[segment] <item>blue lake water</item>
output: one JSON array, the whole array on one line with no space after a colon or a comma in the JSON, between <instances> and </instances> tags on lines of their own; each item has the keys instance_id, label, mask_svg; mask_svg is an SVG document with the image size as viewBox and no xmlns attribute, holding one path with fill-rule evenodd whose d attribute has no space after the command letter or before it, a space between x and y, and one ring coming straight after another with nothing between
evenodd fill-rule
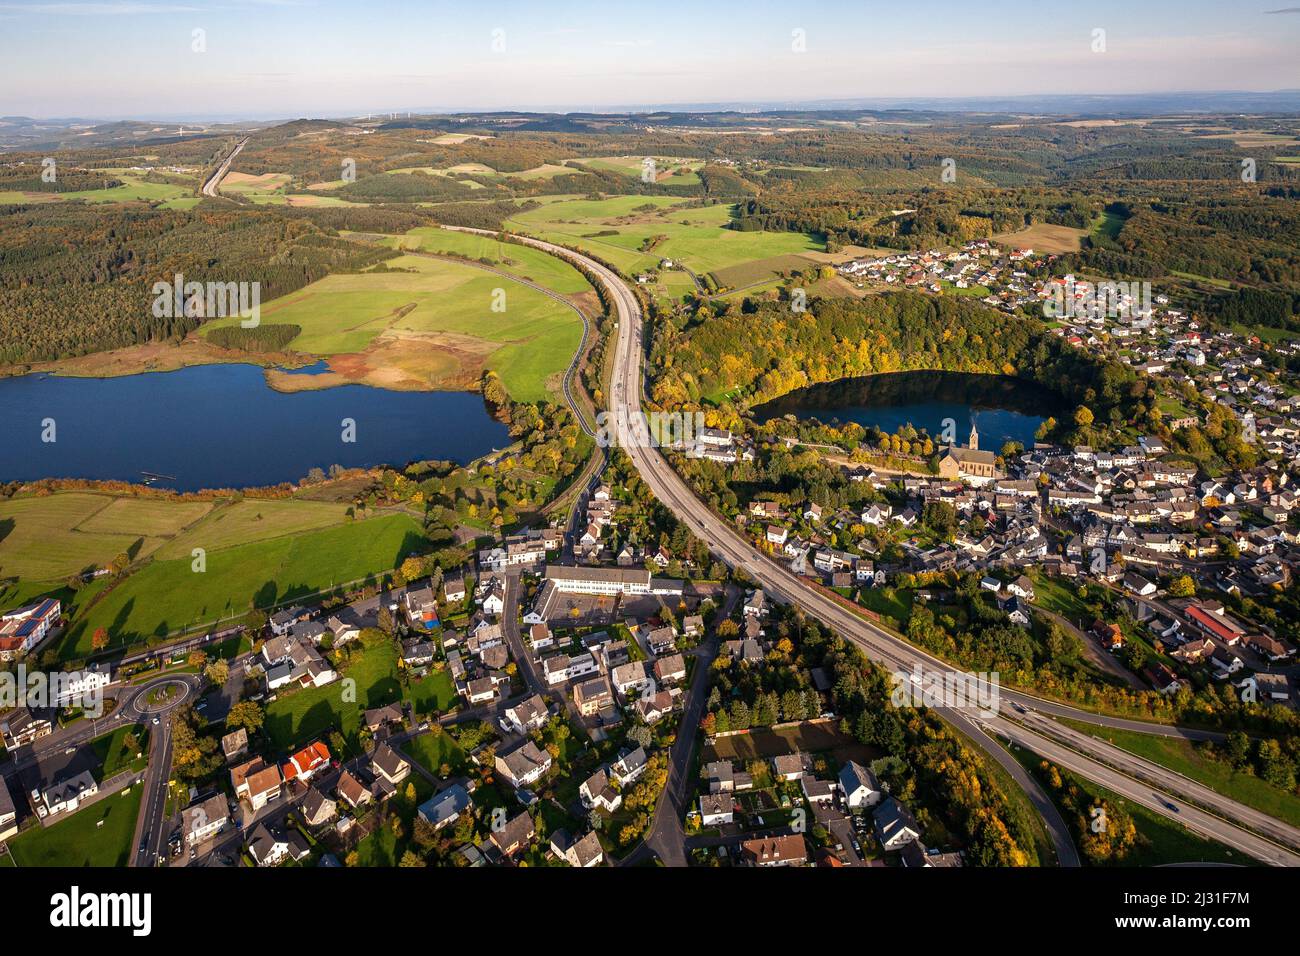
<instances>
[{"instance_id":1,"label":"blue lake water","mask_svg":"<svg viewBox=\"0 0 1300 956\"><path fill-rule=\"evenodd\" d=\"M249 365L207 365L166 372L100 379L36 375L0 379L0 415L4 440L0 442L0 481L59 477L143 481L146 472L171 477L154 483L181 491L262 486L301 479L312 467L402 465L414 460L439 459L465 463L509 443L507 428L490 416L480 394L452 392L401 392L357 385L281 394L267 386L261 367ZM343 419L355 421L355 442L345 442ZM46 419L53 419L55 442L42 441Z\"/></svg>"},{"instance_id":2,"label":"blue lake water","mask_svg":"<svg viewBox=\"0 0 1300 956\"><path fill-rule=\"evenodd\" d=\"M853 422L892 433L907 423L939 439L945 418L955 420L958 443L966 444L972 422L978 427L981 448L997 452L1007 440L1032 448L1039 425L1049 416L1061 417L1060 397L1034 383L1003 376L931 371L918 371L881 374L808 386L753 408L753 416L759 423L792 414L801 419L814 419L827 424Z\"/></svg>"}]
</instances>

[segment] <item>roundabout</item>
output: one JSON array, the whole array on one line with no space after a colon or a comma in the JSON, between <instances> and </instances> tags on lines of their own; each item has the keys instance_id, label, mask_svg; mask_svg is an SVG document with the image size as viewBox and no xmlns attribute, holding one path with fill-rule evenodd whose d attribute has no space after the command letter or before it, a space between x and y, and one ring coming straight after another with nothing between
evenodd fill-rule
<instances>
[{"instance_id":1,"label":"roundabout","mask_svg":"<svg viewBox=\"0 0 1300 956\"><path fill-rule=\"evenodd\" d=\"M172 710L184 703L191 695L193 687L189 681L178 678L162 678L140 688L132 699L131 707L142 716L159 716Z\"/></svg>"}]
</instances>

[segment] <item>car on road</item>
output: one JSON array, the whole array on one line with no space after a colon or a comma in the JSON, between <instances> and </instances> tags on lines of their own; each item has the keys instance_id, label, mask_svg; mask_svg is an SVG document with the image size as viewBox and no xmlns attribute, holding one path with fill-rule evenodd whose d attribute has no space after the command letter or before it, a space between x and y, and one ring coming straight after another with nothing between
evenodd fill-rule
<instances>
[{"instance_id":1,"label":"car on road","mask_svg":"<svg viewBox=\"0 0 1300 956\"><path fill-rule=\"evenodd\" d=\"M1012 705L1013 709L1019 713L1023 714L1027 713L1027 709L1022 705L1017 702L1012 701Z\"/></svg>"},{"instance_id":2,"label":"car on road","mask_svg":"<svg viewBox=\"0 0 1300 956\"><path fill-rule=\"evenodd\" d=\"M65 755L68 755L76 753L76 746L70 746L64 750Z\"/></svg>"},{"instance_id":3,"label":"car on road","mask_svg":"<svg viewBox=\"0 0 1300 956\"><path fill-rule=\"evenodd\" d=\"M161 722L159 717L155 715L152 719L152 724L157 725Z\"/></svg>"}]
</instances>

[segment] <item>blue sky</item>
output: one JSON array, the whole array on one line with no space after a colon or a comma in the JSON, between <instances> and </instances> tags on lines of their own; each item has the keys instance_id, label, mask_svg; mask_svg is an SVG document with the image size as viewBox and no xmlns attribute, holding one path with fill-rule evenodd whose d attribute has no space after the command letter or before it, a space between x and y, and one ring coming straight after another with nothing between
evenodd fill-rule
<instances>
[{"instance_id":1,"label":"blue sky","mask_svg":"<svg viewBox=\"0 0 1300 956\"><path fill-rule=\"evenodd\" d=\"M109 117L350 115L369 111L515 108L575 110L724 102L766 103L865 97L921 97L1300 89L1300 7L1281 0L1071 0L935 0L850 2L547 0L508 3L501 0L99 0L95 2L0 0L0 114ZM1095 29L1105 29L1105 52L1093 52ZM204 31L206 52L192 50L195 29Z\"/></svg>"}]
</instances>

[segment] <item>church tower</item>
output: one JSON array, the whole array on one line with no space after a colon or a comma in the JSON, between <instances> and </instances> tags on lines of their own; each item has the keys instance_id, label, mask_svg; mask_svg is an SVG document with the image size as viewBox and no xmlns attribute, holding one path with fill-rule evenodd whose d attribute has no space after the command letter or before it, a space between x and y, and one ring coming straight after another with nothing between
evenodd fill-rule
<instances>
[{"instance_id":1,"label":"church tower","mask_svg":"<svg viewBox=\"0 0 1300 956\"><path fill-rule=\"evenodd\" d=\"M979 437L975 423L973 420L968 445L971 450L978 450L979 446Z\"/></svg>"}]
</instances>

